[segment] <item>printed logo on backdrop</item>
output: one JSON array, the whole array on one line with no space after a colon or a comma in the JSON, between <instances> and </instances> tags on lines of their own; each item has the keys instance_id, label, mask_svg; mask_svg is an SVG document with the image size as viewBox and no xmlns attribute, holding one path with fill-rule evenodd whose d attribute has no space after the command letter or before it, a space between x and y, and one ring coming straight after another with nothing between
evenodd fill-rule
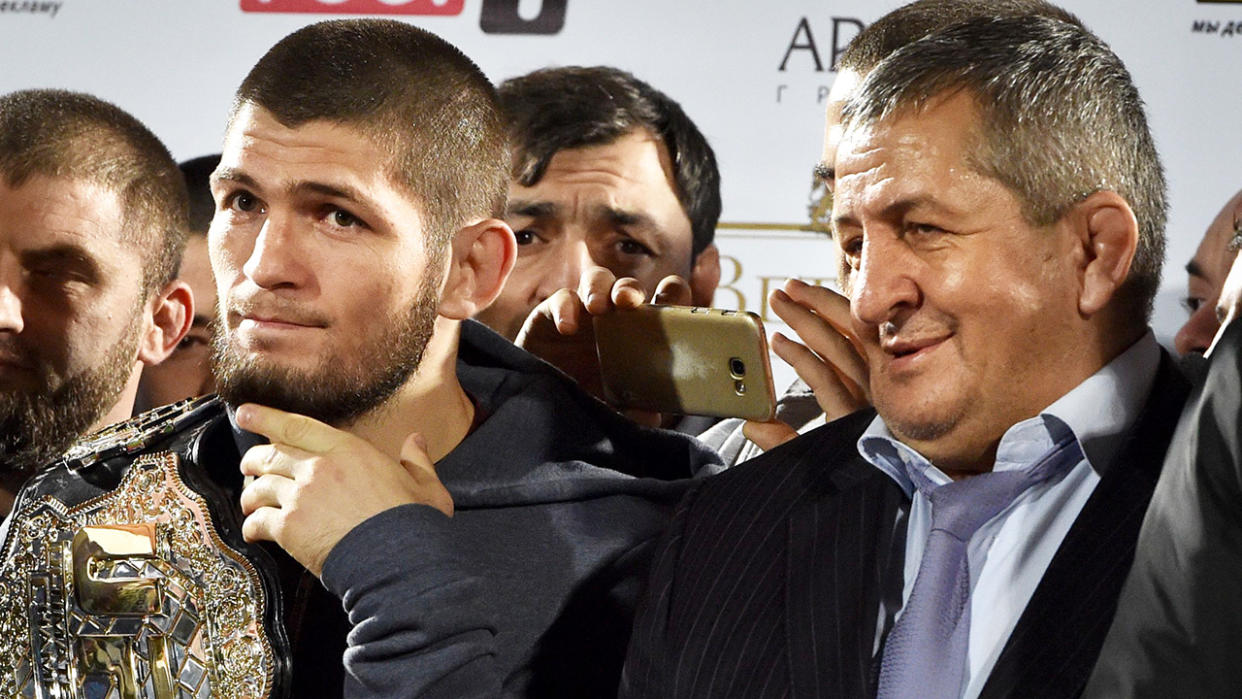
<instances>
[{"instance_id":1,"label":"printed logo on backdrop","mask_svg":"<svg viewBox=\"0 0 1242 699\"><path fill-rule=\"evenodd\" d=\"M463 12L465 0L240 0L240 9L245 12L390 15L458 16ZM568 0L537 0L538 13L520 12L521 0L483 0L479 26L487 34L506 34L554 35L561 31L565 22Z\"/></svg>"},{"instance_id":2,"label":"printed logo on backdrop","mask_svg":"<svg viewBox=\"0 0 1242 699\"><path fill-rule=\"evenodd\" d=\"M63 0L0 0L0 15L43 15L54 19L64 4Z\"/></svg>"},{"instance_id":3,"label":"printed logo on backdrop","mask_svg":"<svg viewBox=\"0 0 1242 699\"><path fill-rule=\"evenodd\" d=\"M241 0L240 7L245 12L308 13L414 15L461 15L466 0Z\"/></svg>"},{"instance_id":4,"label":"printed logo on backdrop","mask_svg":"<svg viewBox=\"0 0 1242 699\"><path fill-rule=\"evenodd\" d=\"M792 30L790 38L783 47L777 70L782 81L775 86L775 102L780 103L792 103L801 106L812 100L821 106L829 94L831 82L825 83L822 78L827 74L836 72L838 60L850 41L866 26L860 19L849 17L816 18L815 23L805 16L800 18Z\"/></svg>"},{"instance_id":5,"label":"printed logo on backdrop","mask_svg":"<svg viewBox=\"0 0 1242 699\"><path fill-rule=\"evenodd\" d=\"M1206 36L1235 37L1242 36L1242 20L1234 17L1235 21L1223 21L1219 18L1211 19L1196 19L1191 22L1191 33ZM1199 5L1242 5L1242 0L1195 0Z\"/></svg>"}]
</instances>

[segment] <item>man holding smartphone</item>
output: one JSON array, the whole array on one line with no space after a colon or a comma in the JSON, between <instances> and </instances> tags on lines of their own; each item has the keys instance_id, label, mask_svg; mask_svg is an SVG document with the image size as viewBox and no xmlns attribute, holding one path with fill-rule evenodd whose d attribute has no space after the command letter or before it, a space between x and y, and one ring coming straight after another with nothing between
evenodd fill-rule
<instances>
[{"instance_id":1,"label":"man holding smartphone","mask_svg":"<svg viewBox=\"0 0 1242 699\"><path fill-rule=\"evenodd\" d=\"M649 295L668 274L687 279L693 305L709 306L720 278L719 253L713 241L721 206L719 175L714 153L701 132L676 101L633 75L608 66L547 68L504 81L498 90L512 153L509 194L505 218L515 232L519 249L513 272L497 300L476 317L511 340L516 339L527 318L538 304L560 288L576 288L588 267L600 266L617 276L635 278Z\"/></svg>"}]
</instances>

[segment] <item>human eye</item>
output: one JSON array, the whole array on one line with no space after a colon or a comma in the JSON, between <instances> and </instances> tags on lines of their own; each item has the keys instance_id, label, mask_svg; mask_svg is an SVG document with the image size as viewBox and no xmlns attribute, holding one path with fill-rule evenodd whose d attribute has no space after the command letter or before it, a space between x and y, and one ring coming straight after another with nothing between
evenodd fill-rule
<instances>
[{"instance_id":1,"label":"human eye","mask_svg":"<svg viewBox=\"0 0 1242 699\"><path fill-rule=\"evenodd\" d=\"M654 256L652 250L635 239L626 237L618 240L616 246L617 251L623 255L630 256Z\"/></svg>"},{"instance_id":2,"label":"human eye","mask_svg":"<svg viewBox=\"0 0 1242 699\"><path fill-rule=\"evenodd\" d=\"M198 348L204 348L210 343L206 333L196 333L192 332L183 337L178 344L175 351L179 353L183 353Z\"/></svg>"},{"instance_id":3,"label":"human eye","mask_svg":"<svg viewBox=\"0 0 1242 699\"><path fill-rule=\"evenodd\" d=\"M856 271L859 267L862 251L862 236L856 235L842 234L838 233L839 246L841 250L843 263L846 267Z\"/></svg>"},{"instance_id":4,"label":"human eye","mask_svg":"<svg viewBox=\"0 0 1242 699\"><path fill-rule=\"evenodd\" d=\"M516 240L518 246L526 246L531 245L538 241L539 237L535 231L531 229L521 229L514 232Z\"/></svg>"},{"instance_id":5,"label":"human eye","mask_svg":"<svg viewBox=\"0 0 1242 699\"><path fill-rule=\"evenodd\" d=\"M102 279L99 265L84 252L68 250L47 250L23 253L21 263L25 274L33 281L41 285L54 285L58 288L63 287L90 287L101 283Z\"/></svg>"},{"instance_id":6,"label":"human eye","mask_svg":"<svg viewBox=\"0 0 1242 699\"><path fill-rule=\"evenodd\" d=\"M907 234L926 237L945 233L944 229L938 226L932 224L920 222L909 222L906 227Z\"/></svg>"},{"instance_id":7,"label":"human eye","mask_svg":"<svg viewBox=\"0 0 1242 699\"><path fill-rule=\"evenodd\" d=\"M350 212L344 209L333 207L329 210L328 219L331 224L341 228L366 227L366 224L361 219Z\"/></svg>"},{"instance_id":8,"label":"human eye","mask_svg":"<svg viewBox=\"0 0 1242 699\"><path fill-rule=\"evenodd\" d=\"M263 205L261 200L250 192L245 190L237 190L226 195L222 203L225 209L235 212L248 214L251 213L262 213L263 209Z\"/></svg>"},{"instance_id":9,"label":"human eye","mask_svg":"<svg viewBox=\"0 0 1242 699\"><path fill-rule=\"evenodd\" d=\"M1187 312L1192 315L1198 311L1206 302L1206 299L1193 296L1189 296L1181 299L1180 303Z\"/></svg>"}]
</instances>

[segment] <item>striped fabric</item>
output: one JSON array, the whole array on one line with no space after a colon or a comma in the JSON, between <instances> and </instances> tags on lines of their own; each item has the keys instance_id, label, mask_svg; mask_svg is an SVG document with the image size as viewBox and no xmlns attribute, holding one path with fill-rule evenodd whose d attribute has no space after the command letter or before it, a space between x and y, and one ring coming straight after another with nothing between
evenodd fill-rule
<instances>
[{"instance_id":1,"label":"striped fabric","mask_svg":"<svg viewBox=\"0 0 1242 699\"><path fill-rule=\"evenodd\" d=\"M623 679L621 697L866 697L875 695L880 609L898 608L907 500L895 482L859 458L854 444L875 414L864 410L830 424L696 486L682 502L653 565L651 585L635 626ZM997 663L982 696L1074 697L1081 691L1113 614L1120 586L1133 558L1134 542L1172 431L1188 389L1170 358L1164 356L1148 403L1115 468L1109 468L1061 546Z\"/></svg>"}]
</instances>

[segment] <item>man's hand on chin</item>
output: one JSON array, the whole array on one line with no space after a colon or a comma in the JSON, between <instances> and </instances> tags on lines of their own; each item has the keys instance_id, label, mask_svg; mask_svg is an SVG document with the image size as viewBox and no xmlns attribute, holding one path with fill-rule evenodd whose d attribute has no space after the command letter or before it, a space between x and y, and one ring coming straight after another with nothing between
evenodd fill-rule
<instances>
[{"instance_id":1,"label":"man's hand on chin","mask_svg":"<svg viewBox=\"0 0 1242 699\"><path fill-rule=\"evenodd\" d=\"M255 479L243 489L240 501L244 516L243 535L247 541L272 540L318 577L332 548L354 527L376 514L403 504L424 504L452 516L454 506L450 495L438 479L421 436L414 432L404 441L400 463L393 460L362 439L308 417L253 404L244 404L237 409L237 422L241 428L267 437L271 443L250 448L241 460L241 472Z\"/></svg>"}]
</instances>

